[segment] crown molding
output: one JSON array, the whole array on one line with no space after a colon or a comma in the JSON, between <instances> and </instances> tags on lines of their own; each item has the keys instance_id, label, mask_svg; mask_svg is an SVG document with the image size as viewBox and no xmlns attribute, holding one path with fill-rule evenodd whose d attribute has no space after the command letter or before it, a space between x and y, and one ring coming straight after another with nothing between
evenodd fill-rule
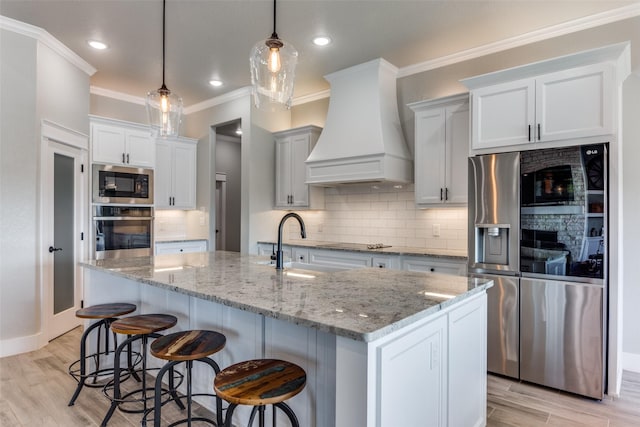
<instances>
[{"instance_id":1,"label":"crown molding","mask_svg":"<svg viewBox=\"0 0 640 427\"><path fill-rule=\"evenodd\" d=\"M589 16L570 21L499 41L420 63L401 68L398 73L398 78L405 77L427 71L469 60L510 49L580 31L631 18L640 15L640 3L635 3L630 5Z\"/></svg>"},{"instance_id":2,"label":"crown molding","mask_svg":"<svg viewBox=\"0 0 640 427\"><path fill-rule=\"evenodd\" d=\"M293 106L299 105L311 102L330 97L330 88L322 91L294 98L292 101Z\"/></svg>"},{"instance_id":3,"label":"crown molding","mask_svg":"<svg viewBox=\"0 0 640 427\"><path fill-rule=\"evenodd\" d=\"M145 106L146 101L145 98L128 94L99 87L91 85L90 88L90 93L94 95L107 97L122 101Z\"/></svg>"},{"instance_id":4,"label":"crown molding","mask_svg":"<svg viewBox=\"0 0 640 427\"><path fill-rule=\"evenodd\" d=\"M233 100L240 99L249 95L251 95L251 87L247 86L221 95L187 107L183 110L186 115L201 111Z\"/></svg>"},{"instance_id":5,"label":"crown molding","mask_svg":"<svg viewBox=\"0 0 640 427\"><path fill-rule=\"evenodd\" d=\"M41 28L28 24L0 15L0 29L3 29L32 38L42 43L77 67L91 77L98 70L87 62L49 33Z\"/></svg>"}]
</instances>

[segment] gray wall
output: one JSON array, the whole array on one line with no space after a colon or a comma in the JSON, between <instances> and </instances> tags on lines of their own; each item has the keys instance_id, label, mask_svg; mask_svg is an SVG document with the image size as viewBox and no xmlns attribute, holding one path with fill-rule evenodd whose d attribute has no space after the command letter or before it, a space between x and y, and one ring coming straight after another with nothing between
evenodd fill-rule
<instances>
[{"instance_id":1,"label":"gray wall","mask_svg":"<svg viewBox=\"0 0 640 427\"><path fill-rule=\"evenodd\" d=\"M622 251L624 258L623 270L621 279L624 284L623 297L624 301L623 320L623 352L635 355L635 366L640 369L640 335L637 330L640 322L640 264L638 260L640 236L640 222L637 217L640 212L640 193L637 186L640 181L640 168L638 162L640 155L640 69L636 69L636 73L628 78L623 87L623 130L622 181L623 207L620 233L623 237L622 242Z\"/></svg>"},{"instance_id":2,"label":"gray wall","mask_svg":"<svg viewBox=\"0 0 640 427\"><path fill-rule=\"evenodd\" d=\"M222 173L226 174L226 217L225 250L240 252L241 212L241 139L221 135L217 135L216 139L215 158L215 169L216 173Z\"/></svg>"},{"instance_id":3,"label":"gray wall","mask_svg":"<svg viewBox=\"0 0 640 427\"><path fill-rule=\"evenodd\" d=\"M90 94L90 113L93 115L111 118L126 121L137 123L148 123L148 118L145 106L94 94ZM188 136L182 132L181 135Z\"/></svg>"},{"instance_id":4,"label":"gray wall","mask_svg":"<svg viewBox=\"0 0 640 427\"><path fill-rule=\"evenodd\" d=\"M39 131L36 118L36 40L8 31L0 30L0 124L0 228L0 341L35 334L40 330L40 299L38 285L37 250L39 143Z\"/></svg>"},{"instance_id":5,"label":"gray wall","mask_svg":"<svg viewBox=\"0 0 640 427\"><path fill-rule=\"evenodd\" d=\"M210 224L215 224L214 194L215 190L215 150L213 146L215 139L212 128L218 125L225 124L240 119L242 128L241 161L242 176L241 181L241 253L257 253L257 241L271 239L276 234L278 213L272 209L274 201L275 153L272 132L285 129L290 127L290 112L272 113L264 113L255 109L252 105L248 90L245 95L231 101L188 115L185 120L184 134L199 139L198 154L197 206L204 207L210 218ZM210 225L210 240L214 242L215 236L214 227Z\"/></svg>"},{"instance_id":6,"label":"gray wall","mask_svg":"<svg viewBox=\"0 0 640 427\"><path fill-rule=\"evenodd\" d=\"M89 90L89 76L45 45L31 38L4 30L0 30L0 82L2 86L0 112L1 131L0 174L0 341L35 336L41 332L42 294L39 269L45 259L40 246L40 209L41 121L45 119L81 133L88 134Z\"/></svg>"}]
</instances>

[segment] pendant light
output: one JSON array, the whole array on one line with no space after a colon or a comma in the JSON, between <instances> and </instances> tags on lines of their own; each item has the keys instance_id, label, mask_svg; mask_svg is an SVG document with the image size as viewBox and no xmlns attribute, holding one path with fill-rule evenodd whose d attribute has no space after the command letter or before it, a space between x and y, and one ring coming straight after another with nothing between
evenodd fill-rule
<instances>
[{"instance_id":1,"label":"pendant light","mask_svg":"<svg viewBox=\"0 0 640 427\"><path fill-rule=\"evenodd\" d=\"M158 89L147 94L146 105L150 125L153 135L157 137L174 137L179 135L179 129L183 106L181 97L170 91L165 84L165 37L166 5L166 0L163 0L162 42L162 86Z\"/></svg>"},{"instance_id":2,"label":"pendant light","mask_svg":"<svg viewBox=\"0 0 640 427\"><path fill-rule=\"evenodd\" d=\"M276 0L273 1L273 32L270 38L259 42L253 47L250 57L251 78L253 89L254 105L260 109L272 111L290 108L292 99L298 53L292 45L279 38L276 31Z\"/></svg>"}]
</instances>

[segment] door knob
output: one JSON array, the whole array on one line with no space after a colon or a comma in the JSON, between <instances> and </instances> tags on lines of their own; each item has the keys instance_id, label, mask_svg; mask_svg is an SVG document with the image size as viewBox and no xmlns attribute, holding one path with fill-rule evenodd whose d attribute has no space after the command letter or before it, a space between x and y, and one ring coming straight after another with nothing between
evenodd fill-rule
<instances>
[{"instance_id":1,"label":"door knob","mask_svg":"<svg viewBox=\"0 0 640 427\"><path fill-rule=\"evenodd\" d=\"M55 248L52 246L50 246L48 250L50 254L51 253L58 251L62 251L62 248Z\"/></svg>"}]
</instances>

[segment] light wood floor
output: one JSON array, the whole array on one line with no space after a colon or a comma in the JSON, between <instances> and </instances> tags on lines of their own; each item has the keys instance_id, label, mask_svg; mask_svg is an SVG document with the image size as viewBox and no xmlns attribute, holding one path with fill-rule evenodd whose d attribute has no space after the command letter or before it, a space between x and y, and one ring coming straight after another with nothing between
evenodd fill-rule
<instances>
[{"instance_id":1,"label":"light wood floor","mask_svg":"<svg viewBox=\"0 0 640 427\"><path fill-rule=\"evenodd\" d=\"M99 389L84 389L74 406L68 408L67 404L77 384L67 373L68 364L77 358L79 341L81 332L79 328L54 340L43 349L30 353L0 359L0 427L37 426L87 427L99 425L109 405ZM615 399L607 397L600 402L541 387L522 383L491 375L488 379L487 426L494 427L510 426L525 427L547 426L640 427L640 373L624 372L621 397ZM116 411L109 426L140 426L140 415L126 414ZM173 405L163 407L163 418L178 415Z\"/></svg>"}]
</instances>

